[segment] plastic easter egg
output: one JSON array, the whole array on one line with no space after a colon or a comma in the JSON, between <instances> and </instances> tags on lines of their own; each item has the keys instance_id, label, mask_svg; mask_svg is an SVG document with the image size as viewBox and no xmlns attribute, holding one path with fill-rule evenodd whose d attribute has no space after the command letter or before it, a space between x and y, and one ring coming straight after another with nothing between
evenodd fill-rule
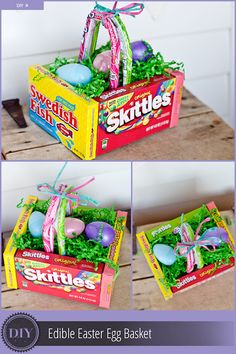
<instances>
[{"instance_id":1,"label":"plastic easter egg","mask_svg":"<svg viewBox=\"0 0 236 354\"><path fill-rule=\"evenodd\" d=\"M214 246L218 246L222 243L226 243L228 240L228 234L224 228L214 227L205 231L203 235L202 235L206 240L204 243L204 244L209 246L213 244Z\"/></svg>"},{"instance_id":2,"label":"plastic easter egg","mask_svg":"<svg viewBox=\"0 0 236 354\"><path fill-rule=\"evenodd\" d=\"M107 51L102 52L97 55L94 60L93 63L94 68L98 69L98 71L100 71L105 72L110 70L111 64L111 59L112 53L111 55L111 50L107 50Z\"/></svg>"},{"instance_id":3,"label":"plastic easter egg","mask_svg":"<svg viewBox=\"0 0 236 354\"><path fill-rule=\"evenodd\" d=\"M155 244L153 248L153 252L158 261L165 265L169 266L175 263L176 259L176 256L173 248L167 245L161 244Z\"/></svg>"},{"instance_id":4,"label":"plastic easter egg","mask_svg":"<svg viewBox=\"0 0 236 354\"><path fill-rule=\"evenodd\" d=\"M109 246L113 241L115 237L115 232L112 226L107 223L98 221L94 222L92 222L87 225L85 229L86 236L90 239L99 242L105 247Z\"/></svg>"},{"instance_id":5,"label":"plastic easter egg","mask_svg":"<svg viewBox=\"0 0 236 354\"><path fill-rule=\"evenodd\" d=\"M133 62L137 61L141 62L146 61L153 56L153 50L151 46L146 42L142 40L138 41L136 41L131 43L131 47L132 53Z\"/></svg>"},{"instance_id":6,"label":"plastic easter egg","mask_svg":"<svg viewBox=\"0 0 236 354\"><path fill-rule=\"evenodd\" d=\"M65 222L64 229L66 237L71 238L73 238L79 235L84 231L85 225L83 221L79 219L67 217L66 219L65 217Z\"/></svg>"},{"instance_id":7,"label":"plastic easter egg","mask_svg":"<svg viewBox=\"0 0 236 354\"><path fill-rule=\"evenodd\" d=\"M43 213L36 211L34 211L30 216L28 223L28 227L30 232L33 237L38 238L42 237L42 232L43 224L45 219L45 215Z\"/></svg>"},{"instance_id":8,"label":"plastic easter egg","mask_svg":"<svg viewBox=\"0 0 236 354\"><path fill-rule=\"evenodd\" d=\"M92 74L89 68L85 66L78 63L72 63L61 66L57 69L56 74L62 79L72 85L75 86L79 84L81 85L85 85L89 83L90 82L92 78Z\"/></svg>"}]
</instances>

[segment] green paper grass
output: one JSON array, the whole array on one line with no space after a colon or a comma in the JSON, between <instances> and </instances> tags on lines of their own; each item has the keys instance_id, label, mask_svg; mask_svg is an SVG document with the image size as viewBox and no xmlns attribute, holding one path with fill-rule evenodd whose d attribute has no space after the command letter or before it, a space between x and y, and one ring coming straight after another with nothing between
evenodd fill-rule
<instances>
[{"instance_id":1,"label":"green paper grass","mask_svg":"<svg viewBox=\"0 0 236 354\"><path fill-rule=\"evenodd\" d=\"M200 247L200 251L204 262L204 266L215 263L216 269L223 264L230 264L230 258L234 256L233 252L230 247L226 242L221 245L216 247L215 252L211 246L207 248L212 249L213 253L208 251L202 247ZM169 287L176 286L177 284L177 279L185 275L186 275L186 270L187 262L185 257L177 258L177 260L173 265L169 266L160 263L165 279L165 285ZM207 217L211 217L205 205L204 204L201 208L200 212L195 214L192 218L187 221L190 225L195 233L201 221L203 221ZM152 249L155 243L169 245L170 247L175 248L176 244L182 240L179 234L171 233L167 235L160 238L156 241L151 244ZM208 229L213 227L217 227L216 223L212 219L208 222L204 223L199 233L200 236Z\"/></svg>"},{"instance_id":2,"label":"green paper grass","mask_svg":"<svg viewBox=\"0 0 236 354\"><path fill-rule=\"evenodd\" d=\"M177 70L184 71L184 67L183 63L178 63L174 61L165 62L162 54L159 52L155 54L145 62L141 62L135 61L132 66L132 70L131 83L144 79L150 80L153 76L157 75L161 75L170 76L167 70ZM73 88L77 94L84 95L88 97L92 98L100 96L103 92L109 90L109 78L110 72L98 72L98 70L93 67L93 60L98 54L102 52L110 49L110 43L108 43L95 50L93 54L89 59L81 61L80 63L86 66L91 70L92 74L92 78L91 82L83 86L79 85ZM71 63L78 63L78 57L70 58L63 58L57 57L51 65L46 66L50 72L56 75L56 72L59 67ZM122 60L121 59L119 83L122 87L123 76L122 65Z\"/></svg>"},{"instance_id":3,"label":"green paper grass","mask_svg":"<svg viewBox=\"0 0 236 354\"><path fill-rule=\"evenodd\" d=\"M74 257L79 261L83 259L94 264L96 270L99 263L102 262L107 264L115 270L117 276L120 267L108 258L109 247L103 247L100 243L93 240L88 240L84 232L78 236L72 239L65 237L65 247L67 256ZM116 216L116 211L112 208L91 209L84 207L78 207L72 211L71 217L79 218L86 224L95 221L104 221L114 227ZM42 238L35 238L31 236L29 230L28 230L18 238L14 235L14 245L19 249L23 250L27 248L33 250L44 251L43 241ZM46 215L51 199L46 200L40 200L28 207L33 207L33 211L39 211ZM123 229L123 216L117 219L116 227L119 230ZM59 254L58 249L57 238L54 239L54 254ZM24 206L22 199L21 201L22 206Z\"/></svg>"}]
</instances>

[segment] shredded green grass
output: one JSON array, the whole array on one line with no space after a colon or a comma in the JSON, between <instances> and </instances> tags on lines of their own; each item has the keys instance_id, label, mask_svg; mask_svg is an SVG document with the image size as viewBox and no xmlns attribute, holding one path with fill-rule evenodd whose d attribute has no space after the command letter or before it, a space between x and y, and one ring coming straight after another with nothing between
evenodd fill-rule
<instances>
[{"instance_id":1,"label":"shredded green grass","mask_svg":"<svg viewBox=\"0 0 236 354\"><path fill-rule=\"evenodd\" d=\"M70 239L65 236L65 247L67 256L75 257L78 261L83 260L93 263L96 269L99 263L102 262L107 264L114 269L117 276L119 268L118 265L108 258L109 247L104 247L98 242L92 240L88 240L84 232L77 237ZM95 221L104 221L114 227L115 223L118 230L123 230L123 217L121 217L116 220L116 211L112 208L98 208L94 209L85 207L78 207L72 211L72 217L78 218L86 224ZM19 238L14 237L14 243L17 248L23 250L27 248L33 250L44 251L43 241L42 238L36 238L32 237L28 229L27 229L26 233L22 234ZM50 204L50 199L46 200L39 200L33 205L28 206L33 207L33 211L39 211L46 215L46 213ZM58 247L57 240L55 237L54 244L54 253L58 255Z\"/></svg>"},{"instance_id":2,"label":"shredded green grass","mask_svg":"<svg viewBox=\"0 0 236 354\"><path fill-rule=\"evenodd\" d=\"M160 52L155 54L145 62L137 62L133 63L132 70L131 83L136 82L143 79L150 79L156 75L161 75L170 76L167 69L184 71L184 67L183 63L178 63L175 61L165 62L164 58ZM79 85L74 87L75 92L81 95L85 95L88 97L92 98L100 96L103 92L109 90L109 72L98 72L98 70L93 67L93 61L97 54L110 49L110 43L108 42L107 44L102 46L94 51L93 55L89 59L81 61L80 63L86 66L91 70L92 74L92 79L87 85L81 86ZM74 58L57 57L52 64L49 65L48 68L50 72L56 75L56 72L58 68L66 64L78 62L78 58L74 57ZM121 73L119 79L121 87L122 85L123 78L122 69L122 61L121 63Z\"/></svg>"}]
</instances>

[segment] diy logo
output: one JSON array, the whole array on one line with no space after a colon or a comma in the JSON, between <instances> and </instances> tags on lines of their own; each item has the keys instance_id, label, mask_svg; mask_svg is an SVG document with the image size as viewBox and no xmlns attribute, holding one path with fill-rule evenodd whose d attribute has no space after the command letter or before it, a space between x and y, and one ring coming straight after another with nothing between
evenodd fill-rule
<instances>
[{"instance_id":1,"label":"diy logo","mask_svg":"<svg viewBox=\"0 0 236 354\"><path fill-rule=\"evenodd\" d=\"M30 349L34 347L39 337L39 328L37 323L35 319L29 315L21 313L19 313L10 316L4 323L2 327L2 337L5 344L11 349L20 352L28 351Z\"/></svg>"}]
</instances>

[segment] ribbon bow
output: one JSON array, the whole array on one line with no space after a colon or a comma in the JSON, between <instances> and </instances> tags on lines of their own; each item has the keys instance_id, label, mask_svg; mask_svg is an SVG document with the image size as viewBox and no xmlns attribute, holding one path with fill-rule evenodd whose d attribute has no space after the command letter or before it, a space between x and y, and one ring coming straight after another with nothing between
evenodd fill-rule
<instances>
[{"instance_id":1,"label":"ribbon bow","mask_svg":"<svg viewBox=\"0 0 236 354\"><path fill-rule=\"evenodd\" d=\"M125 15L129 15L133 17L140 14L143 10L144 8L144 4L140 3L132 3L120 8L116 8L117 4L117 0L115 3L112 10L99 4L98 4L96 0L96 5L94 9L95 10L96 10L107 15L117 15L121 14Z\"/></svg>"},{"instance_id":2,"label":"ribbon bow","mask_svg":"<svg viewBox=\"0 0 236 354\"><path fill-rule=\"evenodd\" d=\"M76 192L80 189L84 187L93 181L95 179L94 177L92 178L81 185L74 188L75 187L69 187L68 189L67 185L64 185L64 189L58 188L55 187L55 185L51 185L47 183L39 184L37 187L38 191L45 193L47 193L59 198L63 199L67 199L72 210L76 208L80 205L84 205L88 204L85 202L91 202L96 205L100 204L99 203L91 198L85 195L78 195ZM75 202L75 205L73 205L73 202Z\"/></svg>"},{"instance_id":3,"label":"ribbon bow","mask_svg":"<svg viewBox=\"0 0 236 354\"><path fill-rule=\"evenodd\" d=\"M213 251L206 246L210 244L213 248L214 251L215 249L215 245L213 241L209 238L207 236L207 232L205 235L205 233L201 236L198 235L201 228L203 224L210 221L209 217L205 219L199 224L198 229L197 229L193 240L185 241L177 243L177 244L174 250L175 250L175 254L179 257L186 257L194 248L198 246L203 247L209 251ZM181 234L181 239L184 239L183 222L182 222L180 230ZM184 250L187 249L186 251Z\"/></svg>"},{"instance_id":4,"label":"ribbon bow","mask_svg":"<svg viewBox=\"0 0 236 354\"><path fill-rule=\"evenodd\" d=\"M207 234L199 235L200 230L203 224L210 221L210 218L208 217L201 222L198 227L195 234L194 233L190 225L184 223L184 214L182 214L181 219L180 236L181 234L181 242L177 243L174 249L175 255L178 257L187 257L187 268L186 270L188 274L193 270L195 263L199 269L204 266L204 262L201 255L200 248L201 246L211 252L215 251L215 245L211 239L207 237ZM213 250L209 249L210 248L206 246L210 244L213 248Z\"/></svg>"},{"instance_id":5,"label":"ribbon bow","mask_svg":"<svg viewBox=\"0 0 236 354\"><path fill-rule=\"evenodd\" d=\"M72 210L76 208L80 205L87 205L88 201L96 205L100 204L99 203L91 198L85 195L78 195L76 192L90 183L95 179L94 177L82 184L76 187L68 187L67 185L63 185L64 189L59 186L59 188L56 188L56 185L64 170L67 164L67 162L65 162L63 166L59 172L53 184L53 185L46 183L39 184L36 189L41 192L50 194L56 197L58 197L62 199L67 199ZM75 202L75 205L73 205L73 202Z\"/></svg>"}]
</instances>

